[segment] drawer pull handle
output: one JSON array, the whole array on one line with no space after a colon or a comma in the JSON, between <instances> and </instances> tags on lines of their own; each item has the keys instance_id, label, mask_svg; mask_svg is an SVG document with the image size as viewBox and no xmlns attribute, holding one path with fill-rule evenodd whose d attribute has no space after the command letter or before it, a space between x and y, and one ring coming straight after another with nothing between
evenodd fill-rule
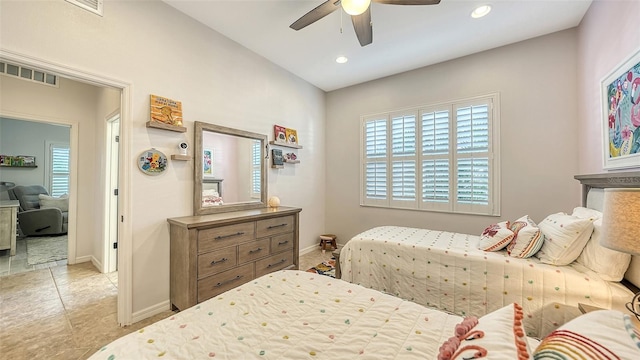
<instances>
[{"instance_id":1,"label":"drawer pull handle","mask_svg":"<svg viewBox=\"0 0 640 360\"><path fill-rule=\"evenodd\" d=\"M262 251L263 249L259 247L259 248L251 250L249 250L249 254L250 254Z\"/></svg>"},{"instance_id":2,"label":"drawer pull handle","mask_svg":"<svg viewBox=\"0 0 640 360\"><path fill-rule=\"evenodd\" d=\"M284 223L282 224L269 226L267 229L272 229L286 226L289 224L285 223Z\"/></svg>"},{"instance_id":3,"label":"drawer pull handle","mask_svg":"<svg viewBox=\"0 0 640 360\"><path fill-rule=\"evenodd\" d=\"M215 260L211 261L211 263L209 264L213 265L221 263L228 261L228 258L223 258L217 261Z\"/></svg>"},{"instance_id":4,"label":"drawer pull handle","mask_svg":"<svg viewBox=\"0 0 640 360\"><path fill-rule=\"evenodd\" d=\"M286 241L278 242L278 246L279 246L283 245L288 244L289 240L284 240Z\"/></svg>"},{"instance_id":5,"label":"drawer pull handle","mask_svg":"<svg viewBox=\"0 0 640 360\"><path fill-rule=\"evenodd\" d=\"M218 236L213 239L217 240L223 239L236 236L240 236L245 234L245 232L238 232L234 234L224 235Z\"/></svg>"},{"instance_id":6,"label":"drawer pull handle","mask_svg":"<svg viewBox=\"0 0 640 360\"><path fill-rule=\"evenodd\" d=\"M286 262L286 258L285 260L284 258L278 262L273 264L270 264L266 267L268 268L272 268L270 267L276 266L285 262Z\"/></svg>"},{"instance_id":7,"label":"drawer pull handle","mask_svg":"<svg viewBox=\"0 0 640 360\"><path fill-rule=\"evenodd\" d=\"M244 275L239 275L234 278L221 282L217 283L214 287L220 287L227 284L238 280L242 278L243 276Z\"/></svg>"}]
</instances>

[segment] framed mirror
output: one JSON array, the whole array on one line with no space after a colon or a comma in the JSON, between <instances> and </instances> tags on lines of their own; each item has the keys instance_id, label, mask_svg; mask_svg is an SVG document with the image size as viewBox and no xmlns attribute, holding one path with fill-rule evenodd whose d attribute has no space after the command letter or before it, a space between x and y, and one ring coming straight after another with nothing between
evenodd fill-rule
<instances>
[{"instance_id":1,"label":"framed mirror","mask_svg":"<svg viewBox=\"0 0 640 360\"><path fill-rule=\"evenodd\" d=\"M267 207L267 168L266 149L267 139L266 135L195 121L195 165L194 188L194 215L200 215Z\"/></svg>"}]
</instances>

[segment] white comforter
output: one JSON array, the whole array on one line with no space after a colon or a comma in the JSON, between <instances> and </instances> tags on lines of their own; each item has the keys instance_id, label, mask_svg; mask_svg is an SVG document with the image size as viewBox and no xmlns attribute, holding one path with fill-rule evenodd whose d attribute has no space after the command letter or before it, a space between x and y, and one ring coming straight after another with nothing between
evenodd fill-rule
<instances>
[{"instance_id":1,"label":"white comforter","mask_svg":"<svg viewBox=\"0 0 640 360\"><path fill-rule=\"evenodd\" d=\"M486 252L476 249L480 236L423 229L389 226L374 228L357 235L344 246L340 258L342 279L404 298L426 306L431 306L461 315L481 316L513 302L521 304L524 308L527 334L531 336L544 336L559 325L580 314L577 307L579 302L603 308L623 309L625 303L634 295L620 284L602 280L597 274L576 263L560 267L540 263L537 258L519 259L508 256L505 251L495 252Z\"/></svg>"},{"instance_id":2,"label":"white comforter","mask_svg":"<svg viewBox=\"0 0 640 360\"><path fill-rule=\"evenodd\" d=\"M321 275L298 271L283 270L262 277L110 343L93 355L90 359L234 359L353 359L436 359L440 345L454 333L454 328L461 318L353 284Z\"/></svg>"}]
</instances>

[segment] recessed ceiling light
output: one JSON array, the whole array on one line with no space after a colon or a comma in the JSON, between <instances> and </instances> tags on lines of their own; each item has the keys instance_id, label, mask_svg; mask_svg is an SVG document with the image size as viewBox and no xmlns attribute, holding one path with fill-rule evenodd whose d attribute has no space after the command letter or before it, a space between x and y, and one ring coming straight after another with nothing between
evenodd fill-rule
<instances>
[{"instance_id":1,"label":"recessed ceiling light","mask_svg":"<svg viewBox=\"0 0 640 360\"><path fill-rule=\"evenodd\" d=\"M344 56L341 56L337 57L335 61L340 64L346 63L348 60L348 58Z\"/></svg>"},{"instance_id":2,"label":"recessed ceiling light","mask_svg":"<svg viewBox=\"0 0 640 360\"><path fill-rule=\"evenodd\" d=\"M483 5L478 7L471 13L471 17L474 18L480 18L488 14L491 10L491 6L489 5Z\"/></svg>"}]
</instances>

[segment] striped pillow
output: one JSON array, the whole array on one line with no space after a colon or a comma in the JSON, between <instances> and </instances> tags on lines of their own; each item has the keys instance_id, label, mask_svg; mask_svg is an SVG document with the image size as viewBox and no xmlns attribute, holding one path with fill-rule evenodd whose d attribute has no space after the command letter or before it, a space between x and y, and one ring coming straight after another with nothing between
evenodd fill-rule
<instances>
[{"instance_id":1,"label":"striped pillow","mask_svg":"<svg viewBox=\"0 0 640 360\"><path fill-rule=\"evenodd\" d=\"M510 229L515 233L515 237L507 247L507 251L510 256L520 258L527 258L533 256L542 247L544 239L539 228L537 227L536 223L532 221L528 215L526 215L511 223Z\"/></svg>"},{"instance_id":2,"label":"striped pillow","mask_svg":"<svg viewBox=\"0 0 640 360\"><path fill-rule=\"evenodd\" d=\"M547 336L534 351L533 358L537 360L552 359L586 359L593 360L626 359L640 359L640 340L638 336L638 330L633 325L629 316L618 311L612 310L600 310L587 313L570 321Z\"/></svg>"}]
</instances>

